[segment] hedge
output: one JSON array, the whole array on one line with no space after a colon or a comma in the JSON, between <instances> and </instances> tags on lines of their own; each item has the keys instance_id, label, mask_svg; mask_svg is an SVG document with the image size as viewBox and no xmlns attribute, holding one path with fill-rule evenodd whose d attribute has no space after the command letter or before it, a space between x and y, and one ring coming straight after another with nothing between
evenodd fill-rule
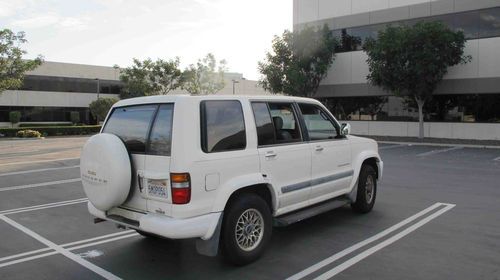
<instances>
[{"instance_id":1,"label":"hedge","mask_svg":"<svg viewBox=\"0 0 500 280\"><path fill-rule=\"evenodd\" d=\"M49 136L72 135L82 135L95 134L99 132L102 126L99 125L87 126L70 126L48 127L39 127L25 128L27 127L19 128L0 128L0 133L6 137L16 137L17 132L21 130L33 129L40 132L44 136Z\"/></svg>"},{"instance_id":2,"label":"hedge","mask_svg":"<svg viewBox=\"0 0 500 280\"><path fill-rule=\"evenodd\" d=\"M70 126L74 125L70 122L66 122L64 123L22 123L17 126L20 127L27 128L40 127L55 127L66 126Z\"/></svg>"}]
</instances>

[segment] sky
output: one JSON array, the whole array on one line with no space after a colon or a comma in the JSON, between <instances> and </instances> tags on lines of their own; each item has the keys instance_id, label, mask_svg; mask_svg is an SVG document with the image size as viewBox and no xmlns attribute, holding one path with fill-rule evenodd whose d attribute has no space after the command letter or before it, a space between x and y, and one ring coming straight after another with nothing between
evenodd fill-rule
<instances>
[{"instance_id":1,"label":"sky","mask_svg":"<svg viewBox=\"0 0 500 280\"><path fill-rule=\"evenodd\" d=\"M273 36L282 34L285 29L292 29L292 0L143 0L137 1L123 0L0 0L0 28L8 28L14 31L24 31L29 42L22 47L29 52L25 58L32 58L40 54L48 61L127 67L132 64L132 59L158 58L167 59L179 56L183 68L211 52L219 59L225 59L230 72L242 73L245 78L255 80L259 78L257 63L264 59L266 51L270 50Z\"/></svg>"}]
</instances>

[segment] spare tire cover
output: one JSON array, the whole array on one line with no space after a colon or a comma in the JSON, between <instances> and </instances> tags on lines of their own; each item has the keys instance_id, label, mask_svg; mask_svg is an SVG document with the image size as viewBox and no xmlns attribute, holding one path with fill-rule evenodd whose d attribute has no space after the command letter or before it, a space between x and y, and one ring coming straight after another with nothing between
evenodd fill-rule
<instances>
[{"instance_id":1,"label":"spare tire cover","mask_svg":"<svg viewBox=\"0 0 500 280\"><path fill-rule=\"evenodd\" d=\"M129 155L125 146L121 139L114 134L100 133L89 138L82 150L80 162L80 172L84 191L92 204L99 210L105 211L124 203L129 193L131 184L131 165Z\"/></svg>"}]
</instances>

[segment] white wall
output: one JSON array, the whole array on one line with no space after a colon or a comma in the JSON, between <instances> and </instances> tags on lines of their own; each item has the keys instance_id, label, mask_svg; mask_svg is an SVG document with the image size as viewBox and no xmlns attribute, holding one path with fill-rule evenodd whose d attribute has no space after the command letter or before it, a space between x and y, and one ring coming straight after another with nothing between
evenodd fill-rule
<instances>
[{"instance_id":1,"label":"white wall","mask_svg":"<svg viewBox=\"0 0 500 280\"><path fill-rule=\"evenodd\" d=\"M391 8L406 6L422 3L437 1L438 0L296 0L294 3L294 11L296 15L294 24L298 24L308 22L330 18L356 14Z\"/></svg>"},{"instance_id":2,"label":"white wall","mask_svg":"<svg viewBox=\"0 0 500 280\"><path fill-rule=\"evenodd\" d=\"M35 106L58 107L87 107L93 101L97 99L97 94L89 93L63 92L30 91L14 90L7 90L0 94L0 106ZM118 98L118 95L112 94L101 94L100 97L114 97Z\"/></svg>"},{"instance_id":3,"label":"white wall","mask_svg":"<svg viewBox=\"0 0 500 280\"><path fill-rule=\"evenodd\" d=\"M470 40L466 43L466 47L464 51L466 55L470 55L472 59L469 63L455 66L450 68L448 73L443 79L460 79L500 77L500 38L490 38L474 40ZM322 84L336 84L367 83L366 77L369 72L367 62L366 64L367 57L366 53L361 51L338 53Z\"/></svg>"},{"instance_id":4,"label":"white wall","mask_svg":"<svg viewBox=\"0 0 500 280\"><path fill-rule=\"evenodd\" d=\"M500 123L496 124L492 123L455 123L433 122L426 122L424 125L424 136L431 138L463 139L486 140L500 140ZM340 121L341 123L346 122L350 124L352 128L352 134L357 135L386 136L413 137L418 137L419 129L419 124L416 122L396 122L374 121Z\"/></svg>"},{"instance_id":5,"label":"white wall","mask_svg":"<svg viewBox=\"0 0 500 280\"><path fill-rule=\"evenodd\" d=\"M35 75L54 76L61 77L84 78L93 79L98 78L104 80L119 80L119 69L107 66L101 66L89 65L55 62L46 61L34 70L27 72L27 75Z\"/></svg>"}]
</instances>

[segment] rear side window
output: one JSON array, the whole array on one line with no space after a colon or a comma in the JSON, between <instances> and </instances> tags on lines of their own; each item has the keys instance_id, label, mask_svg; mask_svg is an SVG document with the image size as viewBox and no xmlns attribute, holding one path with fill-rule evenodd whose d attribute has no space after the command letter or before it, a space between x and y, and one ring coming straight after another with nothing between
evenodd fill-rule
<instances>
[{"instance_id":1,"label":"rear side window","mask_svg":"<svg viewBox=\"0 0 500 280\"><path fill-rule=\"evenodd\" d=\"M162 104L159 108L155 121L152 128L149 140L148 151L147 153L151 155L170 156L171 154L172 123L173 119L173 104Z\"/></svg>"},{"instance_id":2,"label":"rear side window","mask_svg":"<svg viewBox=\"0 0 500 280\"><path fill-rule=\"evenodd\" d=\"M246 137L243 112L240 102L229 100L223 100L221 101L205 101L201 103L201 125L202 139L201 139L203 151L207 153L228 151L245 149L246 145Z\"/></svg>"},{"instance_id":3,"label":"rear side window","mask_svg":"<svg viewBox=\"0 0 500 280\"><path fill-rule=\"evenodd\" d=\"M268 108L267 103L261 102L253 102L252 105L257 131L258 141L258 145L261 146L266 145L270 145L275 143L275 132L270 113Z\"/></svg>"},{"instance_id":4,"label":"rear side window","mask_svg":"<svg viewBox=\"0 0 500 280\"><path fill-rule=\"evenodd\" d=\"M297 122L297 118L295 113L293 107L292 103L268 103L273 123L276 136L276 143L283 143L298 142L302 141L301 137L300 128Z\"/></svg>"},{"instance_id":5,"label":"rear side window","mask_svg":"<svg viewBox=\"0 0 500 280\"><path fill-rule=\"evenodd\" d=\"M158 106L156 105L141 105L139 106L119 107L114 109L109 118L102 132L114 134L122 139L130 153L146 153L146 143L147 141L149 128L153 117Z\"/></svg>"}]
</instances>

